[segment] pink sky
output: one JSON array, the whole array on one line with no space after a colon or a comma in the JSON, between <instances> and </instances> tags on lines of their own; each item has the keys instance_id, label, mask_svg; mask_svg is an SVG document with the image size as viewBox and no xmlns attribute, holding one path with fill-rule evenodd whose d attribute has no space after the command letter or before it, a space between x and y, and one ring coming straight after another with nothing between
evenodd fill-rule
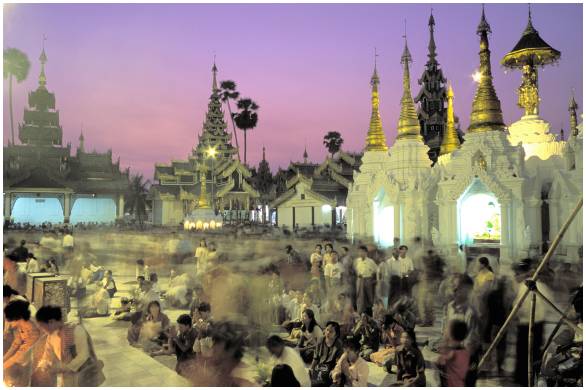
<instances>
[{"instance_id":1,"label":"pink sky","mask_svg":"<svg viewBox=\"0 0 586 390\"><path fill-rule=\"evenodd\" d=\"M186 158L195 143L203 121L211 88L211 64L216 53L220 80L235 79L243 96L253 98L260 106L258 127L249 133L249 162L256 166L261 157L263 143L267 148L267 157L273 170L300 159L306 144L311 160L321 161L327 153L321 142L326 131L339 131L345 140L344 149L354 151L362 150L370 116L370 77L372 73L374 47L378 47L382 121L389 145L396 134L402 78L400 60L403 44L403 18L408 20L409 45L414 61L411 70L413 95L419 91L418 80L427 58L429 4L329 5L308 4L298 5L140 5L10 4L4 6L4 47L17 47L27 54L32 64L28 80L15 86L14 101L15 122L21 122L27 93L37 86L42 35L46 34L48 89L55 93L64 133L64 143L71 142L74 149L83 124L86 148L102 151L113 148L114 161L120 155L121 165L152 179L154 163ZM568 97L575 87L577 104L582 105L582 4L536 4L532 6L534 24L544 39L563 54L559 65L547 68L540 72L541 116L551 123L553 131L568 129ZM480 4L435 4L437 59L455 91L455 110L466 130L475 86L470 76L478 66L478 38L475 32L480 16ZM486 13L493 32L490 38L494 79L507 125L521 117L521 111L516 105L516 89L520 81L519 72L505 72L497 63L517 42L527 22L527 5L487 4ZM4 96L4 143L10 136L6 82Z\"/></svg>"}]
</instances>

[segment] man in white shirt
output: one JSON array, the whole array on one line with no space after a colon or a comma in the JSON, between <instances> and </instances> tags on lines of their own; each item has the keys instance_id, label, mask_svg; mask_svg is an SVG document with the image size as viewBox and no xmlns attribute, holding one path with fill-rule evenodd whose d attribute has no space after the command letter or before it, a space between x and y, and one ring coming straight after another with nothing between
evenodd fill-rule
<instances>
[{"instance_id":1,"label":"man in white shirt","mask_svg":"<svg viewBox=\"0 0 586 390\"><path fill-rule=\"evenodd\" d=\"M26 267L26 273L36 273L40 272L40 266L36 258L35 258L33 253L29 253L28 256Z\"/></svg>"},{"instance_id":2,"label":"man in white shirt","mask_svg":"<svg viewBox=\"0 0 586 390\"><path fill-rule=\"evenodd\" d=\"M310 387L311 383L308 371L298 351L290 347L285 346L284 342L277 334L269 337L266 344L269 351L274 358L274 365L281 364L288 364L292 369L296 379L297 379L302 387Z\"/></svg>"},{"instance_id":3,"label":"man in white shirt","mask_svg":"<svg viewBox=\"0 0 586 390\"><path fill-rule=\"evenodd\" d=\"M374 301L376 281L376 275L378 270L378 266L373 259L367 257L367 246L360 246L358 252L358 257L354 263L354 267L357 277L357 309L360 314L369 310L372 315L372 308Z\"/></svg>"},{"instance_id":4,"label":"man in white shirt","mask_svg":"<svg viewBox=\"0 0 586 390\"><path fill-rule=\"evenodd\" d=\"M411 288L413 284L409 278L413 276L413 272L415 269L411 258L407 256L408 248L406 245L400 245L399 248L399 261L400 265L401 287L401 293L405 295L411 295Z\"/></svg>"}]
</instances>

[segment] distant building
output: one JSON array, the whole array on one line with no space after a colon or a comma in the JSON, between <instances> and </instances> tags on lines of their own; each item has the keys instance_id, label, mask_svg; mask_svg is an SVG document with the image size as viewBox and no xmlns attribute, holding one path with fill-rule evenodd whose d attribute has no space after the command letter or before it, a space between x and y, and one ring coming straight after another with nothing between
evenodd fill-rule
<instances>
[{"instance_id":1,"label":"distant building","mask_svg":"<svg viewBox=\"0 0 586 390\"><path fill-rule=\"evenodd\" d=\"M212 208L223 216L225 224L235 221L249 220L251 210L260 196L259 192L253 187L251 171L236 158L237 150L231 143L231 136L226 130L227 126L221 106L220 96L216 78L217 68L215 64L212 69L213 76L212 91L204 124L195 149L185 160L174 160L167 164L155 163L155 183L151 188L150 196L153 201L153 224L158 225L179 225L198 208Z\"/></svg>"},{"instance_id":2,"label":"distant building","mask_svg":"<svg viewBox=\"0 0 586 390\"><path fill-rule=\"evenodd\" d=\"M59 223L98 222L108 223L124 218L124 194L128 187L129 171L120 172L119 160L113 164L111 149L106 153L86 152L83 133L79 139L80 143L75 155L71 156L71 144L62 145L63 131L59 121L59 112L56 108L55 95L46 89L45 65L47 58L44 48L40 57L41 67L38 89L28 94L28 109L24 109L24 123L19 124L19 138L22 144L5 146L3 159L4 167L4 218L15 222L39 224L44 222Z\"/></svg>"},{"instance_id":3,"label":"distant building","mask_svg":"<svg viewBox=\"0 0 586 390\"><path fill-rule=\"evenodd\" d=\"M307 151L304 151L304 162L291 163L287 172L286 190L282 193L271 203L271 207L277 210L276 222L278 226L291 228L298 227L331 226L345 224L346 200L348 189L352 182L353 174L360 164L360 155L351 154L341 151L335 154L333 158L328 156L322 164L316 164L308 162Z\"/></svg>"}]
</instances>

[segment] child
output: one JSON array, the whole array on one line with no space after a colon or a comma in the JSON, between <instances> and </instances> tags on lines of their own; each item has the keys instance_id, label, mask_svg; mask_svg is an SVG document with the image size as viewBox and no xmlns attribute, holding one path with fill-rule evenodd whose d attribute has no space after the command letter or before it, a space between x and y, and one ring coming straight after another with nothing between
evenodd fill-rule
<instances>
[{"instance_id":1,"label":"child","mask_svg":"<svg viewBox=\"0 0 586 390\"><path fill-rule=\"evenodd\" d=\"M397 364L397 378L399 386L412 387L426 387L425 366L425 361L420 350L418 348L416 342L415 333L411 330L402 332L400 339L401 346L397 348L396 356ZM387 372L391 372L391 365L389 360L386 365Z\"/></svg>"},{"instance_id":2,"label":"child","mask_svg":"<svg viewBox=\"0 0 586 390\"><path fill-rule=\"evenodd\" d=\"M457 320L452 320L449 325L449 335L446 346L440 348L440 355L437 360L437 364L440 370L440 377L442 386L453 387L461 387L466 386L465 381L469 366L471 356L463 344L468 332L467 326L465 322Z\"/></svg>"}]
</instances>

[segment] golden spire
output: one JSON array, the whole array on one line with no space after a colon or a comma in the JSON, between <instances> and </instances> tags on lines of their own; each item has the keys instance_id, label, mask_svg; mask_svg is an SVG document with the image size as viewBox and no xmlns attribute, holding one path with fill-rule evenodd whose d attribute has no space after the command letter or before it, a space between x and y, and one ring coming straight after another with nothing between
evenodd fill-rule
<instances>
[{"instance_id":1,"label":"golden spire","mask_svg":"<svg viewBox=\"0 0 586 390\"><path fill-rule=\"evenodd\" d=\"M378 55L375 47L375 62L374 71L371 80L372 91L371 93L372 111L369 129L368 131L365 150L368 151L387 151L388 149L385 136L383 131L381 117L379 111L379 99L378 86L380 82L377 72L376 59Z\"/></svg>"},{"instance_id":2,"label":"golden spire","mask_svg":"<svg viewBox=\"0 0 586 390\"><path fill-rule=\"evenodd\" d=\"M420 126L410 88L410 83L409 64L412 60L407 43L406 31L404 37L405 41L405 47L401 58L401 62L403 65L403 95L401 101L401 108L398 126L398 134L397 139L408 138L421 138L420 133Z\"/></svg>"},{"instance_id":3,"label":"golden spire","mask_svg":"<svg viewBox=\"0 0 586 390\"><path fill-rule=\"evenodd\" d=\"M488 35L491 31L490 26L486 20L483 5L481 20L477 29L477 33L480 37L480 50L479 54L480 58L480 78L473 102L473 104L468 131L470 133L492 131L502 131L505 127L502 114L500 102L495 91L492 81Z\"/></svg>"},{"instance_id":4,"label":"golden spire","mask_svg":"<svg viewBox=\"0 0 586 390\"><path fill-rule=\"evenodd\" d=\"M451 85L449 85L447 93L447 124L446 129L444 133L440 150L440 155L448 154L459 148L460 144L455 124L454 108L453 103L454 93Z\"/></svg>"},{"instance_id":5,"label":"golden spire","mask_svg":"<svg viewBox=\"0 0 586 390\"><path fill-rule=\"evenodd\" d=\"M573 92L569 102L570 122L570 137L573 138L577 136L578 135L577 118L577 113L578 105L575 100L574 96L574 92Z\"/></svg>"},{"instance_id":6,"label":"golden spire","mask_svg":"<svg viewBox=\"0 0 586 390\"><path fill-rule=\"evenodd\" d=\"M46 35L43 35L42 53L41 54L39 58L39 60L41 64L41 71L39 77L39 86L41 87L45 87L46 85L46 77L44 67L45 69L45 64L47 61L47 57L45 53L44 47L44 43L46 39Z\"/></svg>"}]
</instances>

